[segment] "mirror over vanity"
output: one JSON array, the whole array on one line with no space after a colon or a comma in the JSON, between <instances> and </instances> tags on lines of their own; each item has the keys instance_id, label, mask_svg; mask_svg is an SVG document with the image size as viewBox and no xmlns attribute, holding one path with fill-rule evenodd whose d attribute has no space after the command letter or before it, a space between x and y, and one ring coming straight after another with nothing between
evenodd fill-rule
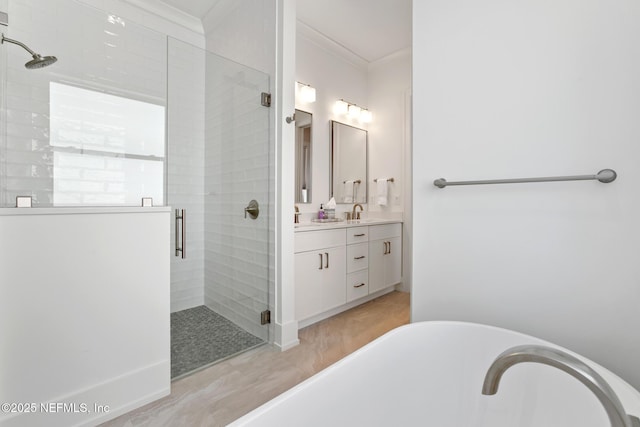
<instances>
[{"instance_id":1,"label":"mirror over vanity","mask_svg":"<svg viewBox=\"0 0 640 427\"><path fill-rule=\"evenodd\" d=\"M311 183L312 141L312 114L307 112L295 109L295 124L296 128L295 133L295 203L311 203Z\"/></svg>"},{"instance_id":2,"label":"mirror over vanity","mask_svg":"<svg viewBox=\"0 0 640 427\"><path fill-rule=\"evenodd\" d=\"M358 128L335 121L331 121L331 152L330 175L330 197L334 197L337 203L366 203L368 195L367 186L368 181L367 166L367 130Z\"/></svg>"}]
</instances>

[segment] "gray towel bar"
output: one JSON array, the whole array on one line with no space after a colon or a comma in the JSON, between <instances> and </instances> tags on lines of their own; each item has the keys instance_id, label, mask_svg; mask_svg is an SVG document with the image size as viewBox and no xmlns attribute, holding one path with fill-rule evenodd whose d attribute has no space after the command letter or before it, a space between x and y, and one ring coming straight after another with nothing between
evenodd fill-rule
<instances>
[{"instance_id":1,"label":"gray towel bar","mask_svg":"<svg viewBox=\"0 0 640 427\"><path fill-rule=\"evenodd\" d=\"M501 184L516 183L548 182L565 181L588 180L597 180L602 183L609 183L614 181L617 177L617 173L611 169L604 169L593 175L562 176L556 177L524 178L508 179L486 180L465 181L449 182L446 179L442 178L434 180L433 184L439 188L444 188L448 186L461 185Z\"/></svg>"}]
</instances>

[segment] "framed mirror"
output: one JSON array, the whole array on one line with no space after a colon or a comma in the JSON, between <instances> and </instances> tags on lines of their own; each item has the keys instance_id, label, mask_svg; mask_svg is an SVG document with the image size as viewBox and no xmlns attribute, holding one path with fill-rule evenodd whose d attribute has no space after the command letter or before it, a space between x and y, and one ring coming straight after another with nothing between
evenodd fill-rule
<instances>
[{"instance_id":1,"label":"framed mirror","mask_svg":"<svg viewBox=\"0 0 640 427\"><path fill-rule=\"evenodd\" d=\"M366 203L368 197L367 184L368 180L367 165L367 140L368 136L366 130L358 128L331 120L331 153L330 176L330 197L334 197L337 203Z\"/></svg>"},{"instance_id":2,"label":"framed mirror","mask_svg":"<svg viewBox=\"0 0 640 427\"><path fill-rule=\"evenodd\" d=\"M295 109L295 124L296 128L295 133L295 203L311 203L311 179L312 149L312 114L307 112Z\"/></svg>"}]
</instances>

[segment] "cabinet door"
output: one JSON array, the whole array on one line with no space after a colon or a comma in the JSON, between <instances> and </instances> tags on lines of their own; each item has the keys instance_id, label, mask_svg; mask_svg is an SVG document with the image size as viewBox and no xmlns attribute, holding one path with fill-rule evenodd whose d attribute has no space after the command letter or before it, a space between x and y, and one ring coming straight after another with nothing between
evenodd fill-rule
<instances>
[{"instance_id":1,"label":"cabinet door","mask_svg":"<svg viewBox=\"0 0 640 427\"><path fill-rule=\"evenodd\" d=\"M402 278L401 274L402 258L402 252L401 237L395 237L387 239L388 245L388 253L384 256L385 266L385 280L386 286L394 285L400 282Z\"/></svg>"},{"instance_id":2,"label":"cabinet door","mask_svg":"<svg viewBox=\"0 0 640 427\"><path fill-rule=\"evenodd\" d=\"M295 286L295 307L296 319L301 320L309 317L322 311L322 290L323 268L324 264L323 253L318 251L299 253L295 255L295 270L294 274Z\"/></svg>"},{"instance_id":3,"label":"cabinet door","mask_svg":"<svg viewBox=\"0 0 640 427\"><path fill-rule=\"evenodd\" d=\"M295 255L295 289L296 319L300 321L346 303L346 255L344 246L340 247L300 253Z\"/></svg>"},{"instance_id":4,"label":"cabinet door","mask_svg":"<svg viewBox=\"0 0 640 427\"><path fill-rule=\"evenodd\" d=\"M325 261L325 265L322 271L323 275L321 280L322 308L321 312L342 305L346 303L346 248L344 246L324 250Z\"/></svg>"},{"instance_id":5,"label":"cabinet door","mask_svg":"<svg viewBox=\"0 0 640 427\"><path fill-rule=\"evenodd\" d=\"M401 282L401 237L392 237L392 238L370 241L369 252L370 261L369 266L369 293L373 293Z\"/></svg>"}]
</instances>

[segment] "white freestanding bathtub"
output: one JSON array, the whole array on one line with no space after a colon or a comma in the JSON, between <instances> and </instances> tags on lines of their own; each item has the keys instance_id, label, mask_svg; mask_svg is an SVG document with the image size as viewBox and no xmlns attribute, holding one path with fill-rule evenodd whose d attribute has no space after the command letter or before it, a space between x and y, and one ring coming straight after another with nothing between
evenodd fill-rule
<instances>
[{"instance_id":1,"label":"white freestanding bathtub","mask_svg":"<svg viewBox=\"0 0 640 427\"><path fill-rule=\"evenodd\" d=\"M485 373L496 357L510 347L526 344L539 344L563 350L579 358L601 375L616 393L627 414L638 416L640 412L640 393L614 374L591 361L548 342L512 331L477 324L456 322L420 322L397 328L234 422L230 426L324 426L403 426L462 427L603 427L611 424L602 404L586 386L567 373L553 367L537 363L519 363L504 372L497 394L488 396L481 394Z\"/></svg>"}]
</instances>

